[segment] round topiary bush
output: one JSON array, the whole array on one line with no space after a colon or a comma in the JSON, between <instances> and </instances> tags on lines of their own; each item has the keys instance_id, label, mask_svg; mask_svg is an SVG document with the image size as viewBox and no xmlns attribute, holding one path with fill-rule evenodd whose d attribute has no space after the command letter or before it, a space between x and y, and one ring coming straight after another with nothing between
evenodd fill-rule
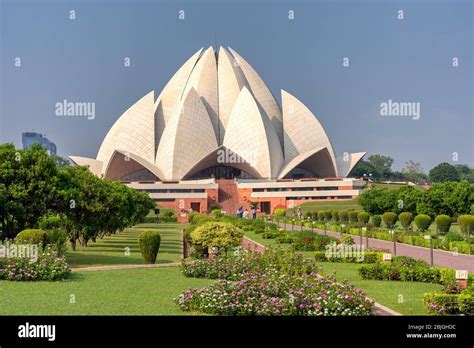
<instances>
[{"instance_id":1,"label":"round topiary bush","mask_svg":"<svg viewBox=\"0 0 474 348\"><path fill-rule=\"evenodd\" d=\"M348 211L346 210L342 210L338 211L338 213L339 217L342 222L348 222Z\"/></svg>"},{"instance_id":2,"label":"round topiary bush","mask_svg":"<svg viewBox=\"0 0 474 348\"><path fill-rule=\"evenodd\" d=\"M48 237L47 232L39 229L27 229L22 231L16 236L15 241L16 244L40 244L43 248L46 246Z\"/></svg>"},{"instance_id":3,"label":"round topiary bush","mask_svg":"<svg viewBox=\"0 0 474 348\"><path fill-rule=\"evenodd\" d=\"M193 230L190 235L193 244L208 248L215 247L222 248L235 247L241 245L244 234L243 230L230 223L224 222L207 222Z\"/></svg>"},{"instance_id":4,"label":"round topiary bush","mask_svg":"<svg viewBox=\"0 0 474 348\"><path fill-rule=\"evenodd\" d=\"M410 212L401 212L399 216L399 220L402 227L406 230L408 230L410 227L413 221L413 214Z\"/></svg>"},{"instance_id":5,"label":"round topiary bush","mask_svg":"<svg viewBox=\"0 0 474 348\"><path fill-rule=\"evenodd\" d=\"M286 210L282 208L277 208L279 209L275 209L273 214L278 217L285 217L286 215Z\"/></svg>"},{"instance_id":6,"label":"round topiary bush","mask_svg":"<svg viewBox=\"0 0 474 348\"><path fill-rule=\"evenodd\" d=\"M437 226L439 232L443 234L448 233L452 222L452 221L450 217L446 215L439 215L435 218L435 222Z\"/></svg>"},{"instance_id":7,"label":"round topiary bush","mask_svg":"<svg viewBox=\"0 0 474 348\"><path fill-rule=\"evenodd\" d=\"M365 225L366 224L368 223L369 219L369 214L366 212L359 212L357 216L358 222L359 222Z\"/></svg>"},{"instance_id":8,"label":"round topiary bush","mask_svg":"<svg viewBox=\"0 0 474 348\"><path fill-rule=\"evenodd\" d=\"M373 215L371 218L372 224L377 228L381 226L382 219L380 215Z\"/></svg>"},{"instance_id":9,"label":"round topiary bush","mask_svg":"<svg viewBox=\"0 0 474 348\"><path fill-rule=\"evenodd\" d=\"M335 221L335 222L340 220L339 217L338 211L334 210L331 212L332 216L332 220Z\"/></svg>"},{"instance_id":10,"label":"round topiary bush","mask_svg":"<svg viewBox=\"0 0 474 348\"><path fill-rule=\"evenodd\" d=\"M458 219L458 223L460 228L463 233L467 234L469 232L472 236L474 233L474 215L460 215Z\"/></svg>"},{"instance_id":11,"label":"round topiary bush","mask_svg":"<svg viewBox=\"0 0 474 348\"><path fill-rule=\"evenodd\" d=\"M427 231L429 228L431 224L431 217L428 215L424 214L420 214L415 217L415 224L419 230L423 231Z\"/></svg>"},{"instance_id":12,"label":"round topiary bush","mask_svg":"<svg viewBox=\"0 0 474 348\"><path fill-rule=\"evenodd\" d=\"M161 241L161 237L159 231L145 231L140 233L138 237L139 241L139 245L141 253L144 259L146 264L154 264L156 260L160 245Z\"/></svg>"},{"instance_id":13,"label":"round topiary bush","mask_svg":"<svg viewBox=\"0 0 474 348\"><path fill-rule=\"evenodd\" d=\"M392 212L386 212L382 215L382 219L386 227L391 228L395 225L396 222L398 217L396 213Z\"/></svg>"},{"instance_id":14,"label":"round topiary bush","mask_svg":"<svg viewBox=\"0 0 474 348\"><path fill-rule=\"evenodd\" d=\"M358 221L358 212L356 211L349 211L348 214L349 222L354 223Z\"/></svg>"}]
</instances>

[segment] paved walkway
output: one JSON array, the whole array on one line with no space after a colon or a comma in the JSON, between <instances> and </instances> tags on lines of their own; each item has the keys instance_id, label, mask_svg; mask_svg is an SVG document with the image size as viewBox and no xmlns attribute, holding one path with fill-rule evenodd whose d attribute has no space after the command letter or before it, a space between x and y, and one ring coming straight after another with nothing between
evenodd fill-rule
<instances>
[{"instance_id":1,"label":"paved walkway","mask_svg":"<svg viewBox=\"0 0 474 348\"><path fill-rule=\"evenodd\" d=\"M458 254L454 256L453 252L434 249L433 252L433 259L434 265L460 270L467 270L471 273L474 273L474 255ZM397 242L396 249L396 255L401 256L408 256L428 262L430 262L430 249L401 243ZM387 249L393 254L393 242L371 238L369 238L369 248ZM340 232L327 231L327 235L340 238ZM351 236L355 243L360 243L360 237L352 235ZM315 233L324 234L324 230L314 229ZM303 228L295 225L294 230L300 230ZM366 238L363 236L363 245L366 246ZM305 230L311 230L311 228L303 227ZM288 223L288 229L291 229L291 225ZM279 224L284 227L284 222Z\"/></svg>"},{"instance_id":2,"label":"paved walkway","mask_svg":"<svg viewBox=\"0 0 474 348\"><path fill-rule=\"evenodd\" d=\"M180 266L181 263L174 262L172 263L150 264L142 264L120 265L98 266L75 268L70 269L73 272L93 271L114 270L131 269L150 268L154 268L173 267Z\"/></svg>"}]
</instances>

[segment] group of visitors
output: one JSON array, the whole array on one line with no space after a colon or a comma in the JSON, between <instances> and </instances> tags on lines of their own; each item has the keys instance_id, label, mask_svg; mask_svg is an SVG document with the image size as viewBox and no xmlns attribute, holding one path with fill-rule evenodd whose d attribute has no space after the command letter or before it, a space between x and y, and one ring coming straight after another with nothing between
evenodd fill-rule
<instances>
[{"instance_id":1,"label":"group of visitors","mask_svg":"<svg viewBox=\"0 0 474 348\"><path fill-rule=\"evenodd\" d=\"M237 210L236 212L236 216L242 218L248 219L253 218L251 219L256 219L257 211L255 207L252 208L250 212L249 211L248 209L245 209L245 211L241 205Z\"/></svg>"}]
</instances>

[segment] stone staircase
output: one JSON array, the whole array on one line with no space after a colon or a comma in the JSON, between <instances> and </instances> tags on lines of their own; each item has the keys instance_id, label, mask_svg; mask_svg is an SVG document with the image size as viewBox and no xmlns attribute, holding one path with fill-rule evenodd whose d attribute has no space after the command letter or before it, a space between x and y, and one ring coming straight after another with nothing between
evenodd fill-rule
<instances>
[{"instance_id":1,"label":"stone staircase","mask_svg":"<svg viewBox=\"0 0 474 348\"><path fill-rule=\"evenodd\" d=\"M218 185L218 202L221 207L221 211L225 211L226 215L235 215L236 211L240 205L237 187L236 182L232 179L218 179L216 181Z\"/></svg>"}]
</instances>

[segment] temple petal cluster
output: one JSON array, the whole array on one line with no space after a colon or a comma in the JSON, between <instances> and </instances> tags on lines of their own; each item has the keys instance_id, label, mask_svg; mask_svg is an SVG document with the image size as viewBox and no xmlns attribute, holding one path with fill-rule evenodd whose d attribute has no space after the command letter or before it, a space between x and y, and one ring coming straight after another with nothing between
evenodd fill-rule
<instances>
[{"instance_id":1,"label":"temple petal cluster","mask_svg":"<svg viewBox=\"0 0 474 348\"><path fill-rule=\"evenodd\" d=\"M122 114L109 131L102 143L96 159L74 156L69 157L77 165L87 165L94 174L106 178L135 181L139 180L178 181L222 175L223 167L235 168L240 177L256 179L280 179L293 177L296 172L299 176L320 177L346 177L365 153L346 154L337 159L330 141L319 121L303 103L286 91L281 90L281 108L266 84L249 63L234 50L221 47L217 51L212 47L198 51L181 66L156 99L153 90L143 97ZM222 163L219 159L222 152L231 152L238 161Z\"/></svg>"}]
</instances>

